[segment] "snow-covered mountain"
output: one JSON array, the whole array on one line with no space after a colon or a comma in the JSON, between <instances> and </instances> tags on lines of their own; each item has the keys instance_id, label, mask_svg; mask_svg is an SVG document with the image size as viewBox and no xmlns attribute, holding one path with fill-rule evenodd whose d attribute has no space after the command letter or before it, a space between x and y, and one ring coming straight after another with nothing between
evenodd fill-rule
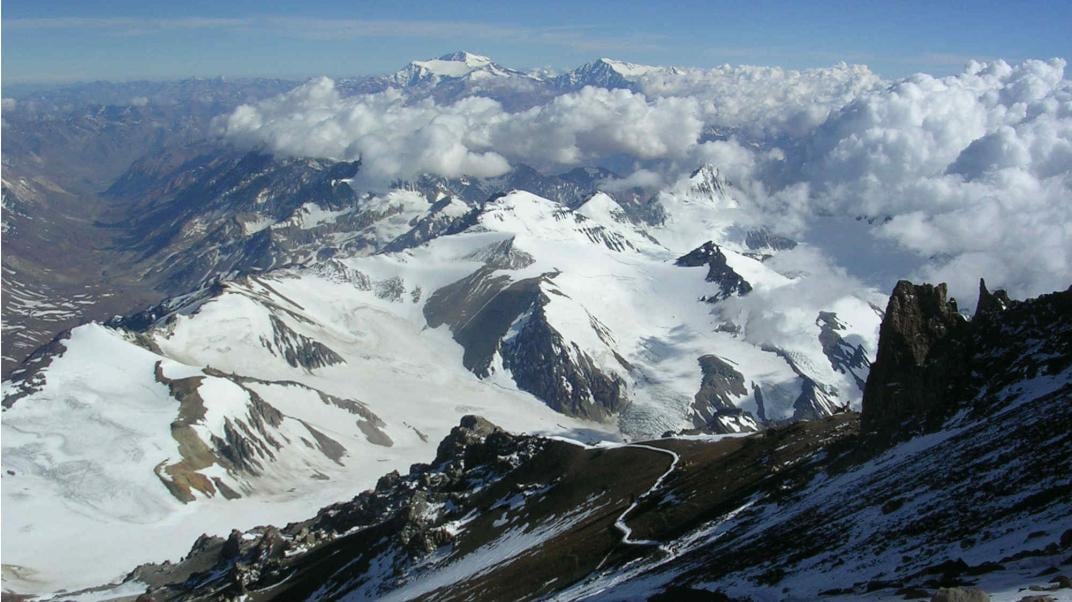
<instances>
[{"instance_id":1,"label":"snow-covered mountain","mask_svg":"<svg viewBox=\"0 0 1072 602\"><path fill-rule=\"evenodd\" d=\"M328 263L318 275L264 279L249 277L174 300L159 309L160 318L135 317L148 326L111 328L93 324L76 328L54 345L52 354L34 359L48 365L20 386L38 390L20 398L5 384L4 449L5 561L32 571L39 582L68 583L115 578L123 563L150 556L175 557L183 538L229 529L236 516L247 525L299 519L312 507L347 497L354 487L370 486L381 472L422 460L462 412L479 411L520 429L560 431L583 426L530 397L483 383L462 368L460 352L444 333L425 329L416 320L412 292L390 276L366 280L330 270ZM71 532L83 533L85 546L65 542ZM64 442L58 447L46 443L57 436Z\"/></svg>"},{"instance_id":2,"label":"snow-covered mountain","mask_svg":"<svg viewBox=\"0 0 1072 602\"><path fill-rule=\"evenodd\" d=\"M1072 451L1069 429L1072 388L1072 289L1020 303L982 289L981 309L969 322L946 297L945 287L900 282L888 304L878 354L861 415L851 411L743 437L670 437L639 444L586 445L575 440L508 433L486 419L465 415L438 446L431 462L383 475L373 488L284 527L267 526L197 539L182 562L138 566L122 583L100 590L112 595L150 593L157 600L180 600L208 596L278 600L448 599L635 600L645 599L1024 600L1023 595L1067 598L1072 584L1062 573L1072 541L1066 470Z\"/></svg>"},{"instance_id":3,"label":"snow-covered mountain","mask_svg":"<svg viewBox=\"0 0 1072 602\"><path fill-rule=\"evenodd\" d=\"M217 222L193 223L192 239L208 239L198 256L174 257L174 249L131 249L126 224L171 220L159 214L159 206L129 200L171 200L184 190L190 195L201 177L211 178L201 172L225 167L217 158L230 150L215 137L214 120L244 105L251 106L302 84L297 80L196 78L172 82L94 82L21 93L4 101L4 226L9 252L5 254L4 276L20 300L4 303L5 329L13 343L3 353L3 374L8 374L24 357L60 331L87 319L99 319L172 294L186 292L206 274L273 265L288 260L261 225L281 219L254 211ZM343 96L385 92L397 93L403 105L431 100L443 107L467 98L484 97L496 100L505 111L516 112L547 104L555 98L587 86L628 88L653 98L699 92L711 76L717 84L712 93L759 86L770 78L794 75L743 70L728 73L648 67L605 58L562 74L525 72L500 65L486 56L457 51L438 58L414 61L392 74L340 78L335 85ZM485 197L518 187L557 201L572 194L571 206L595 191L583 182L570 192L568 175L596 169L593 165L567 166L556 183L523 177L525 161L511 161L513 170L500 181L480 184ZM866 86L839 85L842 79L856 80L848 69L837 69L825 76L804 78L817 81L806 97L835 107ZM227 188L200 190L186 211L194 214ZM737 129L730 117L724 127L708 128L705 136L717 138ZM230 176L252 178L261 167L246 163ZM145 187L154 174L179 176L158 187ZM629 157L615 157L605 165L631 170ZM265 188L263 181L238 179L227 185ZM33 214L18 210L37 197ZM618 198L625 209L634 210L631 198ZM199 148L203 164L197 163L189 148ZM146 272L146 261L162 263ZM313 236L305 231L294 233L300 238ZM765 103L744 103L755 108ZM775 106L794 99L780 99Z\"/></svg>"},{"instance_id":4,"label":"snow-covered mountain","mask_svg":"<svg viewBox=\"0 0 1072 602\"><path fill-rule=\"evenodd\" d=\"M680 69L637 64L608 58L602 58L563 72L523 71L504 66L485 56L464 51L457 51L432 59L413 61L391 74L340 79L337 83L339 89L347 94L378 93L389 89L398 90L413 100L430 98L442 104L450 104L467 97L477 96L495 99L511 110L524 110L548 101L559 95L578 91L587 87L644 91L648 81L658 84L652 90L662 90L663 78L672 78L685 72Z\"/></svg>"},{"instance_id":5,"label":"snow-covered mountain","mask_svg":"<svg viewBox=\"0 0 1072 602\"><path fill-rule=\"evenodd\" d=\"M488 57L463 51L459 51L441 56L435 59L420 61L414 61L388 78L399 87L408 87L433 83L439 83L446 79L466 79L477 81L495 78L531 78L527 74L496 64Z\"/></svg>"},{"instance_id":6,"label":"snow-covered mountain","mask_svg":"<svg viewBox=\"0 0 1072 602\"><path fill-rule=\"evenodd\" d=\"M376 93L391 89L400 91L413 100L430 98L441 104L450 104L467 97L476 96L492 98L512 109L525 109L545 101L554 95L555 91L545 78L504 66L485 56L464 51L456 51L432 59L412 61L394 73L380 76L344 78L338 82L339 88L348 94Z\"/></svg>"},{"instance_id":7,"label":"snow-covered mountain","mask_svg":"<svg viewBox=\"0 0 1072 602\"><path fill-rule=\"evenodd\" d=\"M184 293L222 274L268 270L276 266L308 264L335 255L371 254L385 249L398 250L421 243L449 229L465 227L460 221L470 211L504 190L525 189L572 207L594 194L600 182L614 176L607 170L578 168L559 175L545 175L521 164L502 176L486 179L425 176L409 181L396 181L387 191L358 193L349 183L360 168L360 163L296 158L277 158L261 153L239 153L201 146L181 148L138 161L109 188L108 195L124 205L131 216L123 229L119 246L137 255L137 277L170 293Z\"/></svg>"},{"instance_id":8,"label":"snow-covered mountain","mask_svg":"<svg viewBox=\"0 0 1072 602\"><path fill-rule=\"evenodd\" d=\"M173 558L186 537L231 527L238 512L249 525L298 519L298 509L341 499L387 471L425 458L462 414L479 413L511 429L615 439L649 437L668 431L740 432L796 419L825 417L844 405L857 406L877 332L881 295L864 290L817 305L801 298L782 308L764 303L761 317L748 303L832 275L778 272L778 258L807 246L754 249L757 233L734 226L735 189L708 165L653 200L664 219L656 225L637 220L607 193L595 193L574 207L517 190L479 202L401 188L377 197L358 198L349 193L339 166L290 161L250 178L234 176L235 165L260 159L248 155L202 171L197 189L220 191L196 197L205 203L185 214L189 201L163 205L190 246L167 254L177 267L193 257L222 257L203 224L227 224L253 210L270 217L255 233L312 234L255 269L230 266L244 274L199 278L200 288L123 319L77 327L29 359L5 385L4 466L16 474L5 487L5 559L38 572L41 582L72 584L50 570L78 568L84 585L112 578L138 554ZM68 532L96 530L115 547L101 563L99 546L68 546L60 563L51 551ZM784 329L752 329L754 323L784 323ZM41 444L55 437L67 442L59 450ZM306 194L321 197L321 204L303 203ZM70 471L88 476L72 482Z\"/></svg>"},{"instance_id":9,"label":"snow-covered mountain","mask_svg":"<svg viewBox=\"0 0 1072 602\"><path fill-rule=\"evenodd\" d=\"M662 70L658 67L635 64L607 58L602 58L557 76L550 80L552 85L557 89L565 91L572 91L579 90L587 86L609 89L636 89L638 78Z\"/></svg>"}]
</instances>

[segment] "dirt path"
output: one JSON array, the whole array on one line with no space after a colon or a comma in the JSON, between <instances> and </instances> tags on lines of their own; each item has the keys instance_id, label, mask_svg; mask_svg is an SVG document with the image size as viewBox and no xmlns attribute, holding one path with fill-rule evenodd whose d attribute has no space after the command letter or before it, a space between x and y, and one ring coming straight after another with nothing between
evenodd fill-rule
<instances>
[{"instance_id":1,"label":"dirt path","mask_svg":"<svg viewBox=\"0 0 1072 602\"><path fill-rule=\"evenodd\" d=\"M630 444L624 447L639 448L670 455L673 460L667 469L653 484L649 489L635 499L631 505L623 512L615 522L615 526L622 534L621 544L640 546L654 546L668 552L663 544L654 540L638 540L632 538L632 530L625 522L627 517L638 505L644 499L660 488L664 480L676 469L680 456L675 452L666 449L640 444Z\"/></svg>"}]
</instances>

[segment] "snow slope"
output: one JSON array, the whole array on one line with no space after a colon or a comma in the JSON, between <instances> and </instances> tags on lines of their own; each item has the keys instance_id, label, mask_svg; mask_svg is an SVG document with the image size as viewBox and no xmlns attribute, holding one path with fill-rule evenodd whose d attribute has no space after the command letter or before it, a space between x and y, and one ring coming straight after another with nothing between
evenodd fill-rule
<instances>
[{"instance_id":1,"label":"snow slope","mask_svg":"<svg viewBox=\"0 0 1072 602\"><path fill-rule=\"evenodd\" d=\"M86 586L116 579L133 566L151 559L177 558L198 535L304 518L313 508L344 499L373 484L382 473L426 459L461 414L478 413L520 430L559 432L587 426L556 413L532 397L484 383L462 368L457 346L443 332L427 330L406 315L414 312L410 296L394 301L367 290L313 276L289 276L265 285L256 280L230 284L222 294L148 335L160 349L156 354L131 341L131 336L93 324L74 329L64 352L45 371L46 385L4 412L4 471L3 504L4 564L25 568L26 579L11 585L22 592ZM171 428L181 406L154 377L154 364L163 361L166 378L203 374L210 367L223 374L241 374L244 384L287 418L269 434L278 442L289 441L257 474L224 470L220 459L201 473L218 477L244 496L233 500L196 493L196 500L185 504L169 494L154 471L156 465L175 461L180 456ZM271 310L285 306L287 325L322 338L346 362L317 370L291 366L261 340L272 340ZM220 435L224 419L240 419L248 412L248 393L229 378L211 378L200 386L208 413L195 428ZM391 446L376 443L361 428L352 412L322 401L321 393L364 404L380 419ZM337 463L318 449L310 427L342 446L346 452Z\"/></svg>"},{"instance_id":2,"label":"snow slope","mask_svg":"<svg viewBox=\"0 0 1072 602\"><path fill-rule=\"evenodd\" d=\"M765 408L761 412L754 394L744 395L737 404L757 416L762 413L770 420L792 419L801 389L801 374L838 390L834 396L843 404L859 402L859 383L833 368L819 341L818 312L834 311L843 322L846 337L874 350L879 316L871 307L883 297L866 289L847 294L830 293L825 299L796 293L823 279L842 277L818 263L812 273L782 274L754 257L742 243L733 240L732 192L710 169L660 197L668 216L662 225L645 230L627 220L609 195L598 194L574 212L524 192L513 192L490 203L479 218L477 229L512 235L512 249L533 258L524 268L506 272L514 282L544 274L555 274L539 284L547 300L544 310L551 325L606 371L628 379L632 404L623 412L621 429L632 436L649 436L689 426L690 405L702 379L698 358L709 353L730 361L742 375L751 394L751 382L762 388ZM707 240L721 238L728 263L753 286L752 298L771 301L755 308L746 298L711 304L697 301L716 290L699 269L678 267L673 261ZM763 320L754 337L749 330L750 323ZM785 254L810 252L806 245ZM447 239L431 242L432 252ZM737 330L719 327L736 322ZM450 238L464 240L469 233Z\"/></svg>"},{"instance_id":3,"label":"snow slope","mask_svg":"<svg viewBox=\"0 0 1072 602\"><path fill-rule=\"evenodd\" d=\"M842 338L872 353L879 318L870 308L877 295L819 263L810 271L778 271L796 255L814 252L803 245L763 258L750 250L734 221L735 191L709 167L657 197L667 218L656 227L634 223L610 195L598 193L574 210L526 192L514 191L485 203L464 229L450 231L415 247L372 255L352 254L223 281L174 299L132 321L77 327L32 379L5 383L4 456L3 520L5 565L18 566L20 592L100 584L141 562L178 557L197 535L299 519L312 509L351 496L388 471L427 459L459 416L477 413L512 431L568 434L589 439L637 438L706 425L700 415L724 407L700 395L704 355L720 358L737 384L720 393L749 419L721 421L729 430L832 411L834 405L859 403L859 387L850 375L835 369L820 340L819 311L836 312ZM470 208L456 200L434 205L417 193L397 191L370 201L383 204L383 217L364 232L381 246L426 219L462 220ZM706 303L720 285L705 279L707 268L678 266L675 261L708 240L717 241L729 267L749 282L752 292ZM336 217L302 207L294 225L321 224ZM487 371L469 361L481 344ZM834 291L824 296L797 294L816 286ZM430 326L430 307L450 315ZM543 354L551 363L531 364L532 353ZM552 366L560 381L545 378Z\"/></svg>"}]
</instances>

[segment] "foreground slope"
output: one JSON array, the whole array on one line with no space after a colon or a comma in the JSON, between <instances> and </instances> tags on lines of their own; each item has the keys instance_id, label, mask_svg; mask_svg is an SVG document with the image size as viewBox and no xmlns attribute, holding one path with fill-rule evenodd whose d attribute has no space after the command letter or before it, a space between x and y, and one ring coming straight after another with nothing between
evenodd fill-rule
<instances>
[{"instance_id":1,"label":"foreground slope","mask_svg":"<svg viewBox=\"0 0 1072 602\"><path fill-rule=\"evenodd\" d=\"M899 283L887 311L877 365L868 385L894 391L884 397L865 397L863 414L843 413L818 421L800 422L749 436L669 438L640 444L583 445L569 440L509 434L483 419L469 416L440 444L433 462L381 477L375 489L321 510L313 519L198 540L183 563L139 567L113 592L150 590L155 599L608 599L678 599L716 592L734 599L782 600L926 598L940 588L979 586L999 600L1017 600L1030 593L1072 594L1067 576L1072 535L1067 467L1072 459L1072 289L1020 303L996 296L970 321L958 315L941 287ZM909 391L940 363L951 377L942 404L918 407ZM912 341L917 355L902 355L902 341Z\"/></svg>"}]
</instances>

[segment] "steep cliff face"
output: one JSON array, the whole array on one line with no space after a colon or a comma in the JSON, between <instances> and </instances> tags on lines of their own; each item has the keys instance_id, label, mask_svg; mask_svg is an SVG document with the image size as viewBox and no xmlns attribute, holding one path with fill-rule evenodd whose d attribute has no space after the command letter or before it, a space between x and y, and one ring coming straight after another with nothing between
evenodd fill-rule
<instances>
[{"instance_id":1,"label":"steep cliff face","mask_svg":"<svg viewBox=\"0 0 1072 602\"><path fill-rule=\"evenodd\" d=\"M915 285L902 280L894 289L880 331L880 344L866 384L861 419L862 433L885 443L936 430L958 411L977 413L1004 402L1013 393L1012 386L1060 373L1072 362L1072 288L1025 301L1010 300L1004 291L989 292L982 280L975 316L970 321L958 313L955 301L947 299L945 285Z\"/></svg>"},{"instance_id":2,"label":"steep cliff face","mask_svg":"<svg viewBox=\"0 0 1072 602\"><path fill-rule=\"evenodd\" d=\"M594 360L574 342L567 340L550 324L545 309L549 299L542 295L519 320L504 340L500 350L504 366L510 371L519 388L533 394L558 412L595 420L607 420L627 404L626 384L620 376L601 370Z\"/></svg>"},{"instance_id":3,"label":"steep cliff face","mask_svg":"<svg viewBox=\"0 0 1072 602\"><path fill-rule=\"evenodd\" d=\"M697 359L702 371L700 387L693 400L690 409L694 426L717 434L743 432L757 430L758 426L753 416L748 412L737 407L736 402L748 395L743 375L727 362L715 355L704 355Z\"/></svg>"},{"instance_id":4,"label":"steep cliff face","mask_svg":"<svg viewBox=\"0 0 1072 602\"><path fill-rule=\"evenodd\" d=\"M851 375L862 392L864 388L866 375L871 365L866 349L861 343L854 344L844 339L840 333L844 331L845 326L834 312L820 311L815 324L820 327L819 341L822 347L824 355L829 359L831 366L835 371Z\"/></svg>"},{"instance_id":5,"label":"steep cliff face","mask_svg":"<svg viewBox=\"0 0 1072 602\"><path fill-rule=\"evenodd\" d=\"M980 279L979 290L979 297L976 309L975 318L982 316L989 313L1001 312L1008 308L1012 302L1004 290L998 290L991 293L987 288L984 279Z\"/></svg>"},{"instance_id":6,"label":"steep cliff face","mask_svg":"<svg viewBox=\"0 0 1072 602\"><path fill-rule=\"evenodd\" d=\"M880 330L880 344L865 387L861 427L863 432L888 440L934 429L953 412L951 403L958 398L967 376L967 363L971 353L967 320L958 313L955 301L947 298L946 285L917 285L900 280L893 291Z\"/></svg>"},{"instance_id":7,"label":"steep cliff face","mask_svg":"<svg viewBox=\"0 0 1072 602\"><path fill-rule=\"evenodd\" d=\"M752 286L728 264L726 256L718 245L708 241L700 247L681 257L676 260L676 265L683 267L698 267L706 265L709 270L704 280L718 284L719 288L717 293L707 296L705 300L712 303L720 301L734 295L741 296L746 295L752 291Z\"/></svg>"}]
</instances>

